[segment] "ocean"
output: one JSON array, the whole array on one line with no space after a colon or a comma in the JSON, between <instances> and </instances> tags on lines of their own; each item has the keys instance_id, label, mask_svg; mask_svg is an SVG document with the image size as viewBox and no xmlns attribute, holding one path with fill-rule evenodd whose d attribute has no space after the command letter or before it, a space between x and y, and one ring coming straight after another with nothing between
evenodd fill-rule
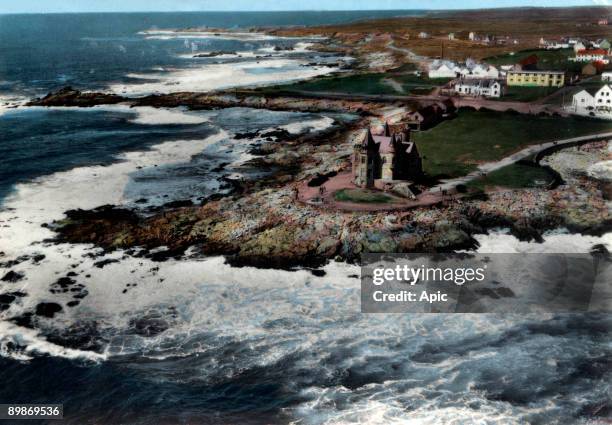
<instances>
[{"instance_id":1,"label":"ocean","mask_svg":"<svg viewBox=\"0 0 612 425\"><path fill-rule=\"evenodd\" d=\"M200 199L229 189L227 178L257 178L262 171L247 167L252 152L263 140L259 137L235 137L252 131L283 129L294 134L324 130L355 118L344 114L284 112L236 108L208 111L103 106L86 109L25 107L23 101L67 85L84 90L101 90L134 95L193 89L205 91L239 84L256 85L305 79L334 69L301 66L306 62L350 60L307 50L309 39L285 39L248 33L226 38L205 32L175 34L167 29L209 26L238 29L254 26L330 24L368 18L423 13L412 11L360 12L0 15L0 278L11 271L23 275L21 281L0 281L0 403L63 403L66 424L488 424L595 424L592 412L609 412L610 316L593 314L559 315L434 315L360 314L359 267L332 261L319 273L229 266L222 257L202 257L188 251L183 259L160 262L122 252L103 253L91 245L50 242L54 234L45 224L64 218L65 210L93 208L109 204L145 210L173 201ZM550 232L541 244L521 242L501 231L477 237L481 252L586 252L611 238ZM43 318L30 315L42 303L56 303L62 310ZM218 51L237 52L214 58L193 58L196 53ZM59 279L72 279L71 290L62 291Z\"/></svg>"}]
</instances>

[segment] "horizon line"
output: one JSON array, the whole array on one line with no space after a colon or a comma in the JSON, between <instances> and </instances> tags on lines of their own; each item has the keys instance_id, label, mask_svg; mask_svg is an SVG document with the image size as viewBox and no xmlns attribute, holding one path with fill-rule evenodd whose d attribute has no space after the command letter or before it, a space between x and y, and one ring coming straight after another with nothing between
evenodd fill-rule
<instances>
[{"instance_id":1,"label":"horizon line","mask_svg":"<svg viewBox=\"0 0 612 425\"><path fill-rule=\"evenodd\" d=\"M612 9L612 6L592 4L594 5L549 6L511 6L489 7L446 8L434 8L420 9L416 8L398 9L370 8L356 9L289 9L267 10L178 10L174 11L162 10L144 10L122 11L80 11L26 12L0 12L0 15L45 15L78 14L119 14L142 13L259 13L302 12L349 12L386 11L390 12L415 11L431 12L485 10L538 9L564 9L587 8L599 8Z\"/></svg>"}]
</instances>

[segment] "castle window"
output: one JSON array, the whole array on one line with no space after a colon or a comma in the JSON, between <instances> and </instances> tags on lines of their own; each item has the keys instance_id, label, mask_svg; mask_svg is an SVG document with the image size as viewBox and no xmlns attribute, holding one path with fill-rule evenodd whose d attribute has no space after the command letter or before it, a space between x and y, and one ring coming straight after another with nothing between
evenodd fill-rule
<instances>
[{"instance_id":1,"label":"castle window","mask_svg":"<svg viewBox=\"0 0 612 425\"><path fill-rule=\"evenodd\" d=\"M361 159L361 163L364 164L366 163L366 159L365 156L362 156Z\"/></svg>"}]
</instances>

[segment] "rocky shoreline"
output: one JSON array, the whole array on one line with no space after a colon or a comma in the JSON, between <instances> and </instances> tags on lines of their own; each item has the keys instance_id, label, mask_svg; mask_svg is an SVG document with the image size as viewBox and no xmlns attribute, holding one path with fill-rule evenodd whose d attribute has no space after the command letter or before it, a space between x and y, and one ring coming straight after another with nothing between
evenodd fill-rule
<instances>
[{"instance_id":1,"label":"rocky shoreline","mask_svg":"<svg viewBox=\"0 0 612 425\"><path fill-rule=\"evenodd\" d=\"M348 112L362 117L351 124L337 125L322 133L293 136L280 133L250 151L256 156L246 166L268 170L268 177L255 181L227 180L232 189L228 194L214 196L197 205L178 202L144 214L112 206L104 206L91 211L69 211L65 220L50 224L58 233L57 242L92 243L109 251L121 249L132 255L144 255L158 260L182 256L189 247L203 255L224 255L231 264L287 268L300 266L317 267L332 259L354 262L365 252L444 252L477 247L474 236L496 228L506 228L519 239L541 241L543 232L561 227L576 233L599 235L612 230L612 220L608 198L609 184L596 181L587 175L585 167L610 156L605 146L586 145L552 154L543 164L560 173L564 184L550 189L494 189L475 196L451 199L437 206L388 213L344 212L305 204L295 199L295 184L349 169L353 139L360 128L384 114L389 105L370 102L254 95L250 91L230 93L175 93L132 99L98 93L83 93L68 88L29 103L42 106L94 106L98 104L123 102L133 106L169 107L186 107L190 109L213 109L239 106L243 107L310 112ZM557 158L573 156L580 159L575 166L561 166ZM584 160L584 152L590 149L589 160ZM254 135L238 134L237 138L248 138Z\"/></svg>"},{"instance_id":2,"label":"rocky shoreline","mask_svg":"<svg viewBox=\"0 0 612 425\"><path fill-rule=\"evenodd\" d=\"M202 93L196 92L178 92L160 95L152 95L136 98L125 97L114 94L98 92L82 92L71 87L65 87L42 98L36 98L29 101L25 106L62 107L90 107L123 103L131 107L140 107L147 106L159 108L168 108L183 107L193 110L207 110L234 107L244 107L279 111L322 112L371 114L387 105L376 101L360 101L332 99L301 98L296 96L268 95L260 94L247 90L238 90Z\"/></svg>"},{"instance_id":3,"label":"rocky shoreline","mask_svg":"<svg viewBox=\"0 0 612 425\"><path fill-rule=\"evenodd\" d=\"M231 194L205 200L202 204L165 208L151 215L112 206L105 206L89 211L67 211L65 220L50 224L58 234L57 242L92 243L106 251L123 250L129 255L144 256L157 260L182 257L189 248L191 255L224 255L231 265L273 268L318 267L331 260L358 262L361 254L371 252L446 252L462 249L472 250L478 247L473 235L488 233L491 229L506 228L517 238L524 241L541 241L544 231L562 228L574 233L599 235L612 231L612 218L609 201L605 199L601 184L587 176L584 166L607 158L607 147L599 147L591 152L586 161L584 153L591 145L570 149L553 154L547 161L548 165L559 169L559 157L572 164L560 170L565 183L551 190L533 189L502 189L459 199L453 199L434 207L419 208L391 213L346 212L308 205L295 199L294 183L306 179L314 179L325 172L339 171L348 166L349 145L341 131L328 139L331 143L319 145L312 139L299 138L288 143L270 143L266 151L256 162L278 169L267 181L239 183Z\"/></svg>"}]
</instances>

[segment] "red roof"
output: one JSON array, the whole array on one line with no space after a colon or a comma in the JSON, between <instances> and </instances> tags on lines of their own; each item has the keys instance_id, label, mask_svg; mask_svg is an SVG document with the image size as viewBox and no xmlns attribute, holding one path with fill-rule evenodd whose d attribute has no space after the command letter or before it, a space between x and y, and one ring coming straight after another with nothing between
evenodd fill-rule
<instances>
[{"instance_id":1,"label":"red roof","mask_svg":"<svg viewBox=\"0 0 612 425\"><path fill-rule=\"evenodd\" d=\"M582 49L584 50L579 50L577 54L580 55L607 55L607 51L603 49Z\"/></svg>"},{"instance_id":2,"label":"red roof","mask_svg":"<svg viewBox=\"0 0 612 425\"><path fill-rule=\"evenodd\" d=\"M519 62L520 65L525 66L530 65L534 65L538 63L538 59L537 55L533 54L531 55L526 57Z\"/></svg>"}]
</instances>

